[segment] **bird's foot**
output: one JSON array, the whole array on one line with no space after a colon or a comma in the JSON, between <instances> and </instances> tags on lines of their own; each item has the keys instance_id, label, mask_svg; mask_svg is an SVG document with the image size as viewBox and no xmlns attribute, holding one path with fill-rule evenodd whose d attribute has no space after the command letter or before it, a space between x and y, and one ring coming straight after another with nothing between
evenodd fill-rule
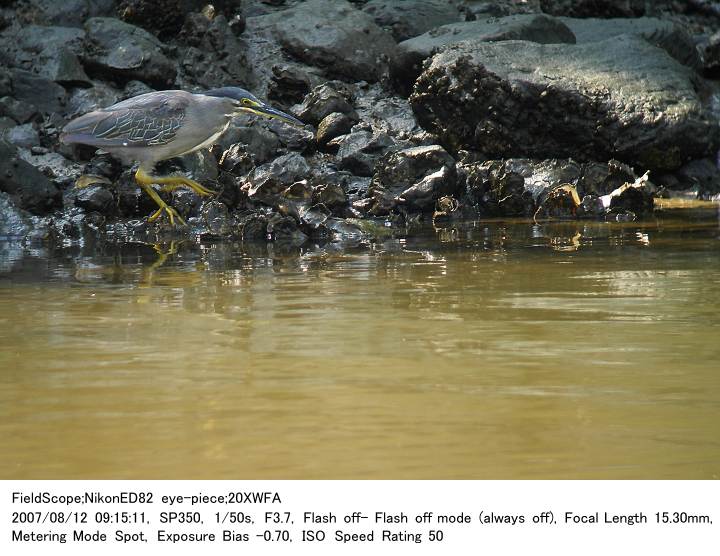
<instances>
[{"instance_id":1,"label":"bird's foot","mask_svg":"<svg viewBox=\"0 0 720 556\"><path fill-rule=\"evenodd\" d=\"M201 196L209 196L215 194L216 192L207 188L206 188L199 183L191 179L180 176L169 176L161 179L164 179L166 184L161 189L165 192L171 192L179 187L184 186L188 187Z\"/></svg>"},{"instance_id":2,"label":"bird's foot","mask_svg":"<svg viewBox=\"0 0 720 556\"><path fill-rule=\"evenodd\" d=\"M166 214L171 225L175 227L175 220L176 218L179 224L185 226L187 225L185 221L179 214L177 210L163 202L158 209L158 210L149 217L148 218L148 222L153 222L156 220L164 213Z\"/></svg>"}]
</instances>

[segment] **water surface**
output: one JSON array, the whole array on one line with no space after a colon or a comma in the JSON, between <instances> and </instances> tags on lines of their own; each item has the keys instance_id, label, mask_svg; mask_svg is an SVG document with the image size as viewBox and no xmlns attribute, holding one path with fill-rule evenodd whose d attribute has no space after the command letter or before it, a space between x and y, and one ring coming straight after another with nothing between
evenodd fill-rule
<instances>
[{"instance_id":1,"label":"water surface","mask_svg":"<svg viewBox=\"0 0 720 556\"><path fill-rule=\"evenodd\" d=\"M62 249L2 243L0 257L0 478L718 478L720 474L720 236L717 219L692 222L660 221L626 224L586 223L545 224L488 222L427 231L414 239L392 239L355 245L211 244L97 244Z\"/></svg>"}]
</instances>

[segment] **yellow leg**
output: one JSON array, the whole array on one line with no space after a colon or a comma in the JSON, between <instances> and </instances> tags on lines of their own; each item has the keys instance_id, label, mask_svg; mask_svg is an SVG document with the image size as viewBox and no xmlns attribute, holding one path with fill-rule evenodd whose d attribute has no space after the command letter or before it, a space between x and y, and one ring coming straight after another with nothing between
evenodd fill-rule
<instances>
[{"instance_id":1,"label":"yellow leg","mask_svg":"<svg viewBox=\"0 0 720 556\"><path fill-rule=\"evenodd\" d=\"M181 225L186 225L184 219L178 214L176 210L163 201L157 193L150 185L157 182L157 178L151 176L139 168L135 175L136 181L140 186L155 202L160 208L148 218L148 222L153 222L164 213L167 215L171 225L175 226L176 217Z\"/></svg>"},{"instance_id":2,"label":"yellow leg","mask_svg":"<svg viewBox=\"0 0 720 556\"><path fill-rule=\"evenodd\" d=\"M209 196L216 192L206 188L194 180L181 176L152 176L139 168L135 176L138 183L163 185L163 191L170 192L183 185L193 190L200 196Z\"/></svg>"}]
</instances>

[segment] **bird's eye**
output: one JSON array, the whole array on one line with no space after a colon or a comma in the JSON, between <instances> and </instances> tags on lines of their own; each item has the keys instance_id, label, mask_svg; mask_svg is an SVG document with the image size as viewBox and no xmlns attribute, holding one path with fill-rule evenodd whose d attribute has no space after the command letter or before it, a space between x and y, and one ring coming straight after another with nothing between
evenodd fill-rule
<instances>
[{"instance_id":1,"label":"bird's eye","mask_svg":"<svg viewBox=\"0 0 720 556\"><path fill-rule=\"evenodd\" d=\"M249 106L253 104L253 102L249 99L246 98L242 100L242 103L247 106Z\"/></svg>"}]
</instances>

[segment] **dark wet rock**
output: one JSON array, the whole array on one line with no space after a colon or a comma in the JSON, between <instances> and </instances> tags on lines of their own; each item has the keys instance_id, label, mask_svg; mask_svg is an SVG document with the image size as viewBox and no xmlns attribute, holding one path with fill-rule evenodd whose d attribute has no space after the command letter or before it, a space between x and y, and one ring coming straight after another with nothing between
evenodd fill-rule
<instances>
[{"instance_id":1,"label":"dark wet rock","mask_svg":"<svg viewBox=\"0 0 720 556\"><path fill-rule=\"evenodd\" d=\"M712 77L717 77L720 73L720 30L711 36L703 48L703 63L705 71Z\"/></svg>"},{"instance_id":2,"label":"dark wet rock","mask_svg":"<svg viewBox=\"0 0 720 556\"><path fill-rule=\"evenodd\" d=\"M500 18L482 19L445 25L414 38L404 41L398 45L398 52L391 64L391 75L396 86L405 93L409 92L409 88L422 71L424 61L439 51L467 40L494 42L512 40L522 40L545 44L562 43L575 43L575 36L569 28L559 20L545 15L516 15Z\"/></svg>"},{"instance_id":3,"label":"dark wet rock","mask_svg":"<svg viewBox=\"0 0 720 556\"><path fill-rule=\"evenodd\" d=\"M221 170L232 174L236 176L243 176L247 174L255 168L255 162L253 156L247 151L247 145L240 143L236 143L224 151L219 162Z\"/></svg>"},{"instance_id":4,"label":"dark wet rock","mask_svg":"<svg viewBox=\"0 0 720 556\"><path fill-rule=\"evenodd\" d=\"M580 18L599 17L609 18L618 17L638 17L646 14L646 0L540 0L540 5L544 13L555 15L563 15L572 16Z\"/></svg>"},{"instance_id":5,"label":"dark wet rock","mask_svg":"<svg viewBox=\"0 0 720 556\"><path fill-rule=\"evenodd\" d=\"M699 197L705 197L720 193L720 171L715 163L709 159L703 159L690 162L679 169L675 174L678 181L678 188L685 189L692 189L697 190Z\"/></svg>"},{"instance_id":6,"label":"dark wet rock","mask_svg":"<svg viewBox=\"0 0 720 556\"><path fill-rule=\"evenodd\" d=\"M322 119L331 114L336 112L344 114L356 122L358 121L358 116L353 106L344 95L328 84L324 84L316 88L304 98L302 103L292 108L292 113L305 123L314 125L318 125Z\"/></svg>"},{"instance_id":7,"label":"dark wet rock","mask_svg":"<svg viewBox=\"0 0 720 556\"><path fill-rule=\"evenodd\" d=\"M78 58L77 54L83 50L85 34L81 29L65 27L52 27L33 25L23 27L13 26L0 34L0 43L3 49L2 55L7 59L10 66L30 71L50 80L69 86L76 85L87 86L91 84Z\"/></svg>"},{"instance_id":8,"label":"dark wet rock","mask_svg":"<svg viewBox=\"0 0 720 556\"><path fill-rule=\"evenodd\" d=\"M10 96L21 105L16 105L12 102L7 102L0 112L15 119L20 123L28 120L27 115L39 112L46 114L62 111L65 105L67 95L65 89L53 81L25 70L11 69L8 73L11 84L11 91Z\"/></svg>"},{"instance_id":9,"label":"dark wet rock","mask_svg":"<svg viewBox=\"0 0 720 556\"><path fill-rule=\"evenodd\" d=\"M198 15L208 19L224 8L232 11L231 3L235 8L241 4L239 0L212 1L213 9L206 12L207 16L200 13L210 3L206 0L122 0L119 4L117 11L120 18L126 22L146 29L157 34L164 40L174 38L181 30L188 15Z\"/></svg>"},{"instance_id":10,"label":"dark wet rock","mask_svg":"<svg viewBox=\"0 0 720 556\"><path fill-rule=\"evenodd\" d=\"M291 105L300 103L313 88L319 86L324 79L309 70L307 66L286 62L272 65L272 76L268 85L267 97L271 100L282 103L284 105Z\"/></svg>"},{"instance_id":11,"label":"dark wet rock","mask_svg":"<svg viewBox=\"0 0 720 556\"><path fill-rule=\"evenodd\" d=\"M397 41L402 41L419 35L437 27L463 19L460 9L460 3L446 0L416 0L409 6L404 0L371 0L363 6L363 11L371 16L379 27L389 30Z\"/></svg>"},{"instance_id":12,"label":"dark wet rock","mask_svg":"<svg viewBox=\"0 0 720 556\"><path fill-rule=\"evenodd\" d=\"M89 17L110 15L114 12L116 0L16 0L15 7L25 22L43 25L55 25L73 27L79 27Z\"/></svg>"},{"instance_id":13,"label":"dark wet rock","mask_svg":"<svg viewBox=\"0 0 720 556\"><path fill-rule=\"evenodd\" d=\"M539 215L544 217L575 216L581 200L585 206L581 212L590 215L598 215L605 212L608 207L602 205L600 198L613 192L624 184L634 182L637 178L631 167L616 161L605 163L580 163L570 159L553 160L505 159L466 164L461 167L466 189L465 193L469 201L482 215L495 216L534 216L540 208Z\"/></svg>"},{"instance_id":14,"label":"dark wet rock","mask_svg":"<svg viewBox=\"0 0 720 556\"><path fill-rule=\"evenodd\" d=\"M338 112L333 112L322 119L318 126L316 136L318 145L323 146L336 137L349 133L352 127L358 121L345 114Z\"/></svg>"},{"instance_id":15,"label":"dark wet rock","mask_svg":"<svg viewBox=\"0 0 720 556\"><path fill-rule=\"evenodd\" d=\"M0 239L6 240L9 238L23 238L30 232L32 225L30 216L15 205L8 194L0 192ZM0 269L5 270L3 263ZM0 262L4 263L1 257Z\"/></svg>"},{"instance_id":16,"label":"dark wet rock","mask_svg":"<svg viewBox=\"0 0 720 556\"><path fill-rule=\"evenodd\" d=\"M200 14L190 14L188 21L197 34L195 41L198 45L187 48L182 56L181 65L183 78L193 85L209 88L225 86L229 83L237 83L249 86L253 83L254 79L251 68L245 53L247 47L243 41L235 35L229 26L226 18L220 15L210 20ZM202 32L197 31L202 28Z\"/></svg>"},{"instance_id":17,"label":"dark wet rock","mask_svg":"<svg viewBox=\"0 0 720 556\"><path fill-rule=\"evenodd\" d=\"M274 133L262 125L254 122L249 125L232 125L219 141L220 145L225 146L226 150L235 146L235 153L233 157L239 156L240 150L244 149L246 154L250 156L252 161L255 165L264 163L270 160L276 156L281 144L277 133Z\"/></svg>"},{"instance_id":18,"label":"dark wet rock","mask_svg":"<svg viewBox=\"0 0 720 556\"><path fill-rule=\"evenodd\" d=\"M267 239L268 231L267 233L268 217L264 213L250 212L248 213L239 215L236 229L239 238L246 241L251 240L263 240Z\"/></svg>"},{"instance_id":19,"label":"dark wet rock","mask_svg":"<svg viewBox=\"0 0 720 556\"><path fill-rule=\"evenodd\" d=\"M273 214L268 220L266 229L267 233L267 238L271 240L283 240L301 243L307 240L307 235L302 232L299 228L298 223L295 218L288 216L283 216L279 214Z\"/></svg>"},{"instance_id":20,"label":"dark wet rock","mask_svg":"<svg viewBox=\"0 0 720 556\"><path fill-rule=\"evenodd\" d=\"M56 185L62 189L71 187L82 172L82 166L69 160L60 154L55 152L51 152L41 147L33 147L30 152L22 150L17 151L21 158L39 170L47 177L51 179Z\"/></svg>"},{"instance_id":21,"label":"dark wet rock","mask_svg":"<svg viewBox=\"0 0 720 556\"><path fill-rule=\"evenodd\" d=\"M85 27L88 41L93 45L85 61L87 69L106 75L111 78L137 79L158 86L167 86L173 83L176 75L176 66L163 54L163 45L155 36L140 28L114 18L99 17L86 20Z\"/></svg>"},{"instance_id":22,"label":"dark wet rock","mask_svg":"<svg viewBox=\"0 0 720 556\"><path fill-rule=\"evenodd\" d=\"M100 214L108 216L115 213L115 200L112 193L105 187L98 185L92 185L77 191L75 199L75 205L83 209L87 212L96 212Z\"/></svg>"},{"instance_id":23,"label":"dark wet rock","mask_svg":"<svg viewBox=\"0 0 720 556\"><path fill-rule=\"evenodd\" d=\"M396 144L391 137L383 133L373 133L369 131L357 131L334 139L328 143L328 148L337 148L338 167L349 171L359 176L373 176L375 164L381 156Z\"/></svg>"},{"instance_id":24,"label":"dark wet rock","mask_svg":"<svg viewBox=\"0 0 720 556\"><path fill-rule=\"evenodd\" d=\"M391 96L377 84L357 92L355 106L362 121L371 125L373 129L399 139L408 139L415 134L422 131L417 122L414 114L407 99L396 96Z\"/></svg>"},{"instance_id":25,"label":"dark wet rock","mask_svg":"<svg viewBox=\"0 0 720 556\"><path fill-rule=\"evenodd\" d=\"M370 16L360 11L344 0L308 0L284 11L247 19L248 30L264 32L278 40L284 50L293 57L308 64L324 68L331 76L336 75L358 80L376 81L381 77L386 66L386 60L394 55L395 42L390 34L378 27Z\"/></svg>"},{"instance_id":26,"label":"dark wet rock","mask_svg":"<svg viewBox=\"0 0 720 556\"><path fill-rule=\"evenodd\" d=\"M202 216L203 220L207 229L207 233L216 237L225 237L231 234L232 228L232 219L226 205L218 201L209 201L203 205Z\"/></svg>"},{"instance_id":27,"label":"dark wet rock","mask_svg":"<svg viewBox=\"0 0 720 556\"><path fill-rule=\"evenodd\" d=\"M8 96L0 97L0 116L11 119L16 123L24 123L29 121L37 114L37 110L34 106L17 100Z\"/></svg>"},{"instance_id":28,"label":"dark wet rock","mask_svg":"<svg viewBox=\"0 0 720 556\"><path fill-rule=\"evenodd\" d=\"M520 41L490 43L470 41L436 55L428 69L420 77L410 100L419 122L428 130L438 135L449 150L472 149L494 156L528 155L540 158L571 156L583 160L615 158L653 170L674 169L689 159L701 158L718 149L718 123L696 92L693 72L641 38L624 35L607 41L582 45L540 45Z\"/></svg>"},{"instance_id":29,"label":"dark wet rock","mask_svg":"<svg viewBox=\"0 0 720 556\"><path fill-rule=\"evenodd\" d=\"M16 127L17 123L15 120L7 116L0 116L0 134L7 130L11 128Z\"/></svg>"},{"instance_id":30,"label":"dark wet rock","mask_svg":"<svg viewBox=\"0 0 720 556\"><path fill-rule=\"evenodd\" d=\"M275 119L269 121L265 120L263 124L269 130L276 135L281 146L289 150L298 151L306 154L314 152L316 148L315 132L311 127L307 126L302 128L297 126L290 125Z\"/></svg>"},{"instance_id":31,"label":"dark wet rock","mask_svg":"<svg viewBox=\"0 0 720 556\"><path fill-rule=\"evenodd\" d=\"M248 178L249 185L248 192L250 199L257 200L266 200L278 194L294 182L305 178L311 169L306 160L297 153L288 153L269 163L257 167Z\"/></svg>"},{"instance_id":32,"label":"dark wet rock","mask_svg":"<svg viewBox=\"0 0 720 556\"><path fill-rule=\"evenodd\" d=\"M91 88L78 88L72 91L68 99L67 106L68 114L72 117L82 115L91 111L106 107L116 103L120 100L120 95L118 91L103 83L96 83Z\"/></svg>"},{"instance_id":33,"label":"dark wet rock","mask_svg":"<svg viewBox=\"0 0 720 556\"><path fill-rule=\"evenodd\" d=\"M21 159L15 147L0 140L0 189L10 195L18 206L35 214L44 214L56 207L60 206L61 198L59 190L48 178L26 161Z\"/></svg>"},{"instance_id":34,"label":"dark wet rock","mask_svg":"<svg viewBox=\"0 0 720 556\"><path fill-rule=\"evenodd\" d=\"M384 157L378 165L371 184L370 193L375 201L371 210L372 214L387 214L398 204L421 210L432 208L438 199L454 192L457 182L456 164L453 158L440 145L431 145L400 150Z\"/></svg>"},{"instance_id":35,"label":"dark wet rock","mask_svg":"<svg viewBox=\"0 0 720 556\"><path fill-rule=\"evenodd\" d=\"M40 141L38 133L32 124L28 123L8 129L0 135L0 138L5 140L7 142L19 147L30 148L39 144Z\"/></svg>"},{"instance_id":36,"label":"dark wet rock","mask_svg":"<svg viewBox=\"0 0 720 556\"><path fill-rule=\"evenodd\" d=\"M108 153L102 153L100 154L96 154L86 165L84 169L84 174L105 177L112 181L114 181L118 179L123 171L122 165L120 161Z\"/></svg>"},{"instance_id":37,"label":"dark wet rock","mask_svg":"<svg viewBox=\"0 0 720 556\"><path fill-rule=\"evenodd\" d=\"M348 201L347 196L343 188L337 184L330 183L320 185L314 188L312 194L312 204L321 204L331 209L339 207L344 207Z\"/></svg>"}]
</instances>

